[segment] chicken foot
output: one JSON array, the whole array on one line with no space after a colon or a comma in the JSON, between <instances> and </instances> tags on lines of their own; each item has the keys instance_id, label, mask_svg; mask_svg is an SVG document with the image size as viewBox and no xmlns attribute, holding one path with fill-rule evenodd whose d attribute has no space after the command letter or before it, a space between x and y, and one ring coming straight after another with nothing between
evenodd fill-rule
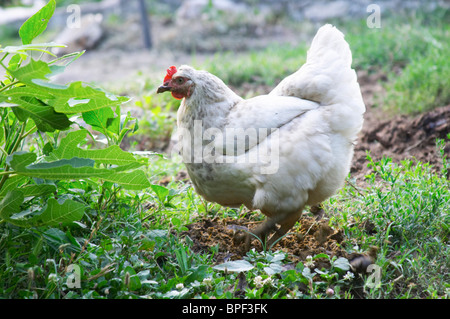
<instances>
[{"instance_id":1,"label":"chicken foot","mask_svg":"<svg viewBox=\"0 0 450 319\"><path fill-rule=\"evenodd\" d=\"M270 248L273 244L288 232L300 218L303 210L299 210L299 211L295 213L285 214L279 215L273 218L270 218L265 222L250 233L246 234L245 241L244 250L245 252L249 251L252 238L256 236L262 240L266 247ZM267 242L268 235L275 230L275 232ZM277 229L277 224L279 226Z\"/></svg>"},{"instance_id":2,"label":"chicken foot","mask_svg":"<svg viewBox=\"0 0 450 319\"><path fill-rule=\"evenodd\" d=\"M236 235L236 242L242 242L242 239L245 239L244 252L248 252L250 248L251 241L253 237L257 237L261 239L265 245L269 248L288 232L300 218L302 213L302 209L297 212L298 213L285 214L277 216L269 219L250 233L245 234L247 235L242 236ZM323 217L324 211L322 205L318 204L310 208L310 212L319 220ZM271 238L267 241L267 236L273 231L275 231ZM277 224L279 226L277 229Z\"/></svg>"}]
</instances>

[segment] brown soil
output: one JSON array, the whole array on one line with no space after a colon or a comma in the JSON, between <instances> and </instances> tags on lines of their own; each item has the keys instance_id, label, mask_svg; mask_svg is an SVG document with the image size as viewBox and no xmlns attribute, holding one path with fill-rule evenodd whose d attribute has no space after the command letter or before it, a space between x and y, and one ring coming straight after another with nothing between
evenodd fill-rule
<instances>
[{"instance_id":1,"label":"brown soil","mask_svg":"<svg viewBox=\"0 0 450 319\"><path fill-rule=\"evenodd\" d=\"M369 112L367 122L362 131L359 142L355 149L355 153L354 162L352 168L352 174L362 179L369 171L367 167L366 153L368 150L374 160L380 160L383 156L392 158L394 162L398 163L405 159L414 159L421 162L427 162L433 165L437 171L441 168L442 164L436 145L436 138L445 139L450 132L450 104L414 117L409 117L404 115L398 116L388 120L378 120L373 118L374 115ZM450 148L448 144L445 149L447 156L450 156Z\"/></svg>"},{"instance_id":2,"label":"brown soil","mask_svg":"<svg viewBox=\"0 0 450 319\"><path fill-rule=\"evenodd\" d=\"M291 261L296 261L305 260L307 256L314 256L320 253L324 253L330 256L347 257L348 255L339 245L344 238L342 232L331 228L328 224L328 220L318 220L305 214L302 218L298 226L295 227L271 249L274 251L279 250L288 253ZM248 219L231 219L216 218L212 219L204 219L188 226L188 230L183 233L191 238L194 244L193 251L204 252L219 244L219 249L218 253L215 257L217 262L241 259L246 253L242 250L243 246L238 239L243 232L243 230L252 229L260 222L249 221ZM252 246L258 251L262 250L262 245L257 239L253 239ZM315 264L320 268L329 266L327 261L318 259Z\"/></svg>"}]
</instances>

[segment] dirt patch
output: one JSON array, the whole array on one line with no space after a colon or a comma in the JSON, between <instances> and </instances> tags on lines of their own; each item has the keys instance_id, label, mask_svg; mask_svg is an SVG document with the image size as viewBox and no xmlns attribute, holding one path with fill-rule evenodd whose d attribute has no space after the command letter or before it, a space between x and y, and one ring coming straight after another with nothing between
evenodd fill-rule
<instances>
[{"instance_id":1,"label":"dirt patch","mask_svg":"<svg viewBox=\"0 0 450 319\"><path fill-rule=\"evenodd\" d=\"M362 131L357 145L355 149L355 154L351 172L355 176L361 179L371 170L367 166L366 151L370 151L371 156L375 161L380 159L384 156L392 158L394 162L398 163L405 159L415 159L421 162L427 162L433 165L437 171L442 167L442 162L436 146L436 138L445 139L450 132L450 104L414 117L409 117L404 115L398 116L388 120L377 120L372 113L368 112L368 119ZM450 157L450 147L448 144L445 148L446 155Z\"/></svg>"},{"instance_id":2,"label":"dirt patch","mask_svg":"<svg viewBox=\"0 0 450 319\"><path fill-rule=\"evenodd\" d=\"M280 250L288 253L289 259L293 262L304 261L307 256L314 256L320 253L324 253L330 256L339 256L348 257L347 253L340 245L344 238L342 231L331 228L328 224L328 219L316 220L316 218L304 214L298 225L294 228L272 248L273 251ZM193 250L196 252L206 252L219 243L219 250L215 257L216 262L220 263L225 261L242 259L246 254L242 249L242 245L237 243L237 239L243 230L253 230L260 222L250 221L247 219L213 218L215 219L205 219L187 226L189 230L182 233L182 235L189 236L193 242ZM319 259L315 261L317 267L330 267L327 260ZM263 250L260 240L254 239L251 246L259 251Z\"/></svg>"}]
</instances>

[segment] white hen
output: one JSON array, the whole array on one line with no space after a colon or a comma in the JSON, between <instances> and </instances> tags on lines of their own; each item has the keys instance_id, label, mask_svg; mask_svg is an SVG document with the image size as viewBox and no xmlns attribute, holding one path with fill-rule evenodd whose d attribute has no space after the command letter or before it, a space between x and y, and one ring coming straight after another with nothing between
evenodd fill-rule
<instances>
[{"instance_id":1,"label":"white hen","mask_svg":"<svg viewBox=\"0 0 450 319\"><path fill-rule=\"evenodd\" d=\"M270 94L243 100L214 75L185 66L169 68L163 85L158 88L158 93L170 90L175 98L183 98L177 118L183 141L183 157L190 177L197 192L207 200L227 206L239 206L243 204L250 209L258 209L269 218L267 222L253 232L259 236L266 236L279 225L275 233L269 240L269 245L286 233L300 217L305 205L317 205L332 195L342 186L349 171L355 139L362 126L365 109L355 71L351 67L352 58L350 49L341 32L331 25L326 25L320 28L313 40L307 55L307 61L298 71L284 79ZM247 250L251 236L247 236Z\"/></svg>"}]
</instances>

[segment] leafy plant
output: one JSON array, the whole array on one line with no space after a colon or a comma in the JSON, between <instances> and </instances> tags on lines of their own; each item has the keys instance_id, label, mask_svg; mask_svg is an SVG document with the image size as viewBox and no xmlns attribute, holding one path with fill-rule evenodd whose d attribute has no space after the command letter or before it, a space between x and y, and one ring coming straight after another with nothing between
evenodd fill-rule
<instances>
[{"instance_id":1,"label":"leafy plant","mask_svg":"<svg viewBox=\"0 0 450 319\"><path fill-rule=\"evenodd\" d=\"M32 44L33 39L45 30L55 8L55 1L52 0L23 24L19 31L23 45L0 48L0 65L6 70L6 77L0 84L0 115L1 119L0 142L0 178L0 217L5 221L24 227L56 224L78 220L83 216L86 205L79 200L59 195L58 183L62 180L91 180L96 183L107 185L117 184L126 189L137 190L150 186L144 172L138 168L148 163L146 159L137 159L131 154L120 149L119 145L127 133L137 129L136 123L129 114L125 116L120 115L120 105L128 100L128 97L117 96L81 82L73 82L66 85L54 83L50 80L53 76L64 71L67 66L81 56L83 52L69 54L59 58L53 55L47 48L62 46L54 43ZM79 113L86 124L106 137L109 147L102 149L90 149L86 147L86 137L91 134L87 129L71 130L75 125L74 120ZM36 133L40 138L41 143L29 150L24 149L25 141ZM39 59L34 59L33 52L41 53ZM48 62L43 59L44 55L51 58Z\"/></svg>"}]
</instances>

